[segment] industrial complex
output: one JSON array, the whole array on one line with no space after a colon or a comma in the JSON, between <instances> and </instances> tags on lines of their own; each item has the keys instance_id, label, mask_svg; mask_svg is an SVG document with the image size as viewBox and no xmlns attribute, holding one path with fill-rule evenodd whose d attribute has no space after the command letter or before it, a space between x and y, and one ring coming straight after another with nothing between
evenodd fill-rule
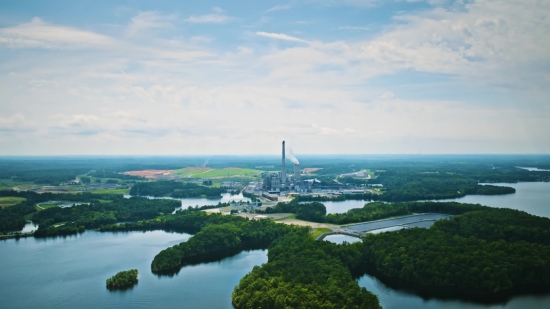
<instances>
[{"instance_id":1,"label":"industrial complex","mask_svg":"<svg viewBox=\"0 0 550 309\"><path fill-rule=\"evenodd\" d=\"M288 153L285 147L285 141L282 141L282 159L281 170L277 172L267 172L262 175L261 181L251 182L245 189L246 192L251 193L270 201L281 201L281 196L284 201L285 197L295 195L312 195L310 194L332 196L340 194L361 194L365 192L364 188L351 187L345 184L321 185L319 181L315 179L302 180L302 171L300 167L300 163L290 150ZM287 174L287 154L293 165L293 172L291 175Z\"/></svg>"},{"instance_id":2,"label":"industrial complex","mask_svg":"<svg viewBox=\"0 0 550 309\"><path fill-rule=\"evenodd\" d=\"M272 193L277 193L291 190L295 192L307 192L308 189L311 190L311 183L309 186L305 183L301 181L301 174L300 165L296 158L293 158L294 168L294 172L292 176L287 176L286 169L285 140L282 143L282 170L277 173L267 173L263 178L262 182L257 186L266 191Z\"/></svg>"}]
</instances>

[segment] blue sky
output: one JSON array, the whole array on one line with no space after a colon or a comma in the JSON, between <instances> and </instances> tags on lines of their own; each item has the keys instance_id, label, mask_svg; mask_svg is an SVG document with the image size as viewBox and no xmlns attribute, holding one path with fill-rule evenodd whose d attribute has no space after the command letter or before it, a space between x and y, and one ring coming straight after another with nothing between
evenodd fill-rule
<instances>
[{"instance_id":1,"label":"blue sky","mask_svg":"<svg viewBox=\"0 0 550 309\"><path fill-rule=\"evenodd\" d=\"M550 153L550 58L550 2L534 0L514 1L372 0L322 1L305 1L0 1L0 155L111 154L275 154L281 139L287 139L297 153L376 153Z\"/></svg>"}]
</instances>

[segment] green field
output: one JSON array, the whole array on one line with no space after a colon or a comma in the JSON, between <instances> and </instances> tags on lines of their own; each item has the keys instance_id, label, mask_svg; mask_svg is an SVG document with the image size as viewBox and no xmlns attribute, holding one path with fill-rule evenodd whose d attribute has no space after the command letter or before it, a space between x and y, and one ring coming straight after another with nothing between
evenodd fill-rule
<instances>
[{"instance_id":1,"label":"green field","mask_svg":"<svg viewBox=\"0 0 550 309\"><path fill-rule=\"evenodd\" d=\"M91 193L96 194L129 194L129 189L100 189L98 190L90 191Z\"/></svg>"},{"instance_id":2,"label":"green field","mask_svg":"<svg viewBox=\"0 0 550 309\"><path fill-rule=\"evenodd\" d=\"M273 220L275 221L279 221L289 219L296 219L296 215L294 214L288 216L281 218Z\"/></svg>"},{"instance_id":3,"label":"green field","mask_svg":"<svg viewBox=\"0 0 550 309\"><path fill-rule=\"evenodd\" d=\"M184 178L210 178L233 177L249 177L259 175L262 171L252 169L238 168L211 169L209 168L185 168L183 169L175 170L174 174Z\"/></svg>"},{"instance_id":4,"label":"green field","mask_svg":"<svg viewBox=\"0 0 550 309\"><path fill-rule=\"evenodd\" d=\"M12 206L18 203L26 200L25 198L17 197L0 197L0 208L5 208L11 206Z\"/></svg>"},{"instance_id":5,"label":"green field","mask_svg":"<svg viewBox=\"0 0 550 309\"><path fill-rule=\"evenodd\" d=\"M36 206L40 209L38 210L42 210L55 207L60 207L58 206L60 205L56 204L50 203L52 204L41 204Z\"/></svg>"},{"instance_id":6,"label":"green field","mask_svg":"<svg viewBox=\"0 0 550 309\"><path fill-rule=\"evenodd\" d=\"M35 184L26 182L20 182L14 181L10 179L0 179L0 190L5 190L10 189L14 187L24 190L37 187Z\"/></svg>"},{"instance_id":7,"label":"green field","mask_svg":"<svg viewBox=\"0 0 550 309\"><path fill-rule=\"evenodd\" d=\"M316 228L318 229L314 229L314 230L310 235L311 237L315 239L321 235L325 233L332 232L332 230L327 228Z\"/></svg>"}]
</instances>

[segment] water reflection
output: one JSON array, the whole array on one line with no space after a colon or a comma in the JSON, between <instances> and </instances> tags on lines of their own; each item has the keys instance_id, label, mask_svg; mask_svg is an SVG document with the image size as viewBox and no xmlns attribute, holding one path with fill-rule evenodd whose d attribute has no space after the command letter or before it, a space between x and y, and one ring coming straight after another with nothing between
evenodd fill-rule
<instances>
[{"instance_id":1,"label":"water reflection","mask_svg":"<svg viewBox=\"0 0 550 309\"><path fill-rule=\"evenodd\" d=\"M164 197L142 196L143 197L151 199L164 199L181 200L181 208L184 209L188 208L189 206L193 207L198 206L205 206L216 205L221 202L222 203L238 202L242 201L246 202L247 201L251 201L251 199L243 196L242 193L237 194L233 195L229 193L225 193L219 198L213 198L215 199L207 198L182 198ZM124 195L125 198L131 198L131 195Z\"/></svg>"},{"instance_id":2,"label":"water reflection","mask_svg":"<svg viewBox=\"0 0 550 309\"><path fill-rule=\"evenodd\" d=\"M324 238L325 241L328 241L337 244L342 244L343 242L352 243L358 242L362 240L359 238L347 235L329 235Z\"/></svg>"},{"instance_id":3,"label":"water reflection","mask_svg":"<svg viewBox=\"0 0 550 309\"><path fill-rule=\"evenodd\" d=\"M384 309L395 309L399 308L420 309L437 309L441 308L452 309L458 308L477 309L497 308L510 309L527 309L550 308L550 294L547 292L524 294L512 293L508 293L489 298L485 297L466 297L462 294L456 293L441 292L436 294L433 288L419 289L417 285L404 284L397 281L386 280L382 281L371 275L367 274L358 279L358 284L370 291L378 295L381 304Z\"/></svg>"}]
</instances>

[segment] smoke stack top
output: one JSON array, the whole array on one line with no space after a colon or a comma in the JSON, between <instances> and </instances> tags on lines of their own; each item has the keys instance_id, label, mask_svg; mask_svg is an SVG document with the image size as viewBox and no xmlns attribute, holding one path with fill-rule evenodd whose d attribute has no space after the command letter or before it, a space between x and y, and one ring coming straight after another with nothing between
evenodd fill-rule
<instances>
[{"instance_id":1,"label":"smoke stack top","mask_svg":"<svg viewBox=\"0 0 550 309\"><path fill-rule=\"evenodd\" d=\"M299 164L299 162L295 155L294 155L293 151L291 147L286 147L286 154L291 161L295 164Z\"/></svg>"}]
</instances>

